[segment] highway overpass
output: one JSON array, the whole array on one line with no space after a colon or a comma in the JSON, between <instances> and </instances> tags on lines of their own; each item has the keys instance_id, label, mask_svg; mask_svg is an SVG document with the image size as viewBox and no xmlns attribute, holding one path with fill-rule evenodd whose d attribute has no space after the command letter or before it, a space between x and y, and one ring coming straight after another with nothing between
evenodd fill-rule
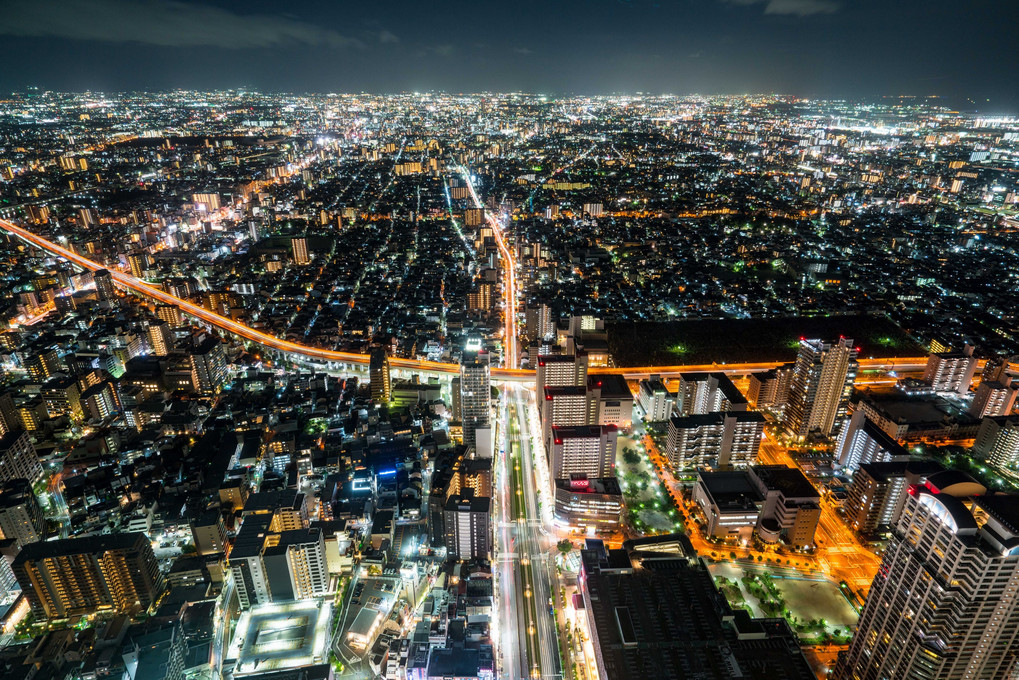
<instances>
[{"instance_id":1,"label":"highway overpass","mask_svg":"<svg viewBox=\"0 0 1019 680\"><path fill-rule=\"evenodd\" d=\"M107 269L116 283L123 289L161 303L177 306L183 313L239 338L279 352L296 361L328 370L341 370L369 365L369 356L365 354L336 351L301 344L278 338L168 293L129 274L106 266L18 226L7 220L0 219L0 229L19 238L29 245L62 258L83 269L91 271ZM590 374L620 374L629 379L639 379L655 374L665 377L674 377L683 372L701 372L718 371L733 375L742 375L769 370L782 362L761 362L757 363L674 365L670 366L618 367L593 367ZM459 364L393 357L390 361L392 367L404 371L451 375L459 373ZM926 356L890 359L860 359L860 370L910 371L924 368ZM534 374L532 370L492 367L492 379L520 382L532 382Z\"/></svg>"}]
</instances>

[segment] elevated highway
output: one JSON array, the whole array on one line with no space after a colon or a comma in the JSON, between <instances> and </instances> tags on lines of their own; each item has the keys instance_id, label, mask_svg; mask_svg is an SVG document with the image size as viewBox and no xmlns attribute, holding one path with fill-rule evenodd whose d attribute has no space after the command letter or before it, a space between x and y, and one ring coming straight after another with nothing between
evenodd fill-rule
<instances>
[{"instance_id":1,"label":"elevated highway","mask_svg":"<svg viewBox=\"0 0 1019 680\"><path fill-rule=\"evenodd\" d=\"M7 220L0 219L0 228L22 240L29 245L62 258L85 270L94 271L108 269L115 283L123 289L158 302L178 307L183 313L239 338L282 353L295 360L318 363L327 368L368 367L369 355L325 349L281 339L168 293L155 286L124 272L106 266L16 225ZM641 379L653 374L669 377L674 377L683 372L703 372L718 371L733 375L742 375L769 370L778 366L781 362L726 364L696 364L665 366L623 367L593 367L590 374L612 374L621 375L628 379ZM860 369L864 371L915 371L923 368L927 357L908 357L891 359L860 359ZM454 375L459 373L459 364L393 357L390 362L394 369L427 373ZM534 371L523 369L492 367L492 379L519 382L533 382Z\"/></svg>"}]
</instances>

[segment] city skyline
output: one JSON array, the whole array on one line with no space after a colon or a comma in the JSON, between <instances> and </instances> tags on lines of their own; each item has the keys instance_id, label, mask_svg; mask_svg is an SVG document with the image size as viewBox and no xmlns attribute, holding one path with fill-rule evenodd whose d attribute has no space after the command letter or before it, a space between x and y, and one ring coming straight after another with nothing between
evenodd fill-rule
<instances>
[{"instance_id":1,"label":"city skyline","mask_svg":"<svg viewBox=\"0 0 1019 680\"><path fill-rule=\"evenodd\" d=\"M963 9L950 2L853 3L836 0L706 0L702 2L602 2L516 3L511 10L495 3L445 3L441 8L396 0L368 5L342 5L304 1L289 3L284 13L271 2L246 3L242 9L220 3L165 0L89 0L82 2L4 0L5 21L0 28L12 51L25 57L0 77L0 88L13 91L35 86L45 90L94 91L249 88L273 92L525 91L551 95L590 94L775 92L799 97L868 99L937 96L954 108L1003 113L1019 111L1019 83L1008 53L1006 27L1015 21L1017 9L979 1Z\"/></svg>"},{"instance_id":2,"label":"city skyline","mask_svg":"<svg viewBox=\"0 0 1019 680\"><path fill-rule=\"evenodd\" d=\"M959 111L943 100L867 102L768 95L689 97L643 95L549 97L518 93L289 94L216 90L120 93L21 90L0 100L0 373L0 676L137 680L628 680L704 678L877 680L880 676L1007 680L1019 670L1019 269L1019 117ZM799 22L842 13L834 0L741 0L726 7ZM285 22L288 37L359 50L323 24L312 29L295 14ZM181 40L179 18L168 17L160 41ZM256 20L245 35L280 36ZM251 51L233 34L228 49Z\"/></svg>"}]
</instances>

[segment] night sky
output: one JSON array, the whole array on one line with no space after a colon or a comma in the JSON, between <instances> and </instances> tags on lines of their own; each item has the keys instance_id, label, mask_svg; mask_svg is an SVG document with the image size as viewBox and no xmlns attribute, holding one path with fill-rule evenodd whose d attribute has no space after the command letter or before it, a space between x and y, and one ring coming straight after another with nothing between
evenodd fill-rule
<instances>
[{"instance_id":1,"label":"night sky","mask_svg":"<svg viewBox=\"0 0 1019 680\"><path fill-rule=\"evenodd\" d=\"M303 0L228 2L160 0L0 0L0 32L6 41L0 89L108 90L248 87L287 92L522 91L551 94L772 92L804 96L874 98L889 95L941 95L954 105L982 111L1019 112L1019 61L1014 33L1019 17L1019 2L1012 0L519 0L515 2L398 0L364 2Z\"/></svg>"}]
</instances>

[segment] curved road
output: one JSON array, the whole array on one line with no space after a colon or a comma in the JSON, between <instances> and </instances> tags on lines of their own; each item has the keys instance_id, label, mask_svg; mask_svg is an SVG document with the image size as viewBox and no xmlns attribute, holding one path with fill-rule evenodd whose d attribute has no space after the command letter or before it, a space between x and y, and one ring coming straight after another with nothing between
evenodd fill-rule
<instances>
[{"instance_id":1,"label":"curved road","mask_svg":"<svg viewBox=\"0 0 1019 680\"><path fill-rule=\"evenodd\" d=\"M324 349L280 339L170 294L129 274L107 267L20 227L6 220L0 219L0 229L20 238L30 245L63 258L84 269L92 271L108 269L113 279L123 288L165 304L177 306L182 312L242 338L266 347L286 353L330 362L363 365L369 364L369 355ZM638 379L654 374L669 376L684 372L700 372L717 371L733 374L743 374L768 370L779 366L783 362L763 362L761 363L717 364L635 367L597 367L590 370L591 374L618 374L630 379ZM926 364L926 356L889 359L859 359L860 370L917 370ZM459 374L460 364L400 358L390 359L391 367L407 370L419 370L448 374ZM522 382L532 381L535 372L523 369L492 367L491 372L492 378ZM508 355L515 355L515 345L510 343ZM515 330L515 322L509 327Z\"/></svg>"}]
</instances>

